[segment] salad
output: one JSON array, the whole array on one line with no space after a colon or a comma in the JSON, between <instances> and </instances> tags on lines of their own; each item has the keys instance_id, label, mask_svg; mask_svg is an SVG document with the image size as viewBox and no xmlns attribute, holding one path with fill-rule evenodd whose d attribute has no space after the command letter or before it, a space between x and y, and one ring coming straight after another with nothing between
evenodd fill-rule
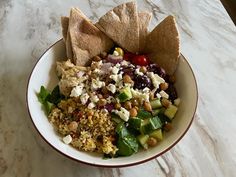
<instances>
[{"instance_id":1,"label":"salad","mask_svg":"<svg viewBox=\"0 0 236 177\"><path fill-rule=\"evenodd\" d=\"M77 8L72 8L70 12L70 16L61 18L62 31L63 39L65 44L67 59L61 62L57 62L56 72L59 79L58 85L50 92L43 85L38 94L39 100L45 108L49 120L62 137L62 141L82 151L103 153L106 157L129 156L137 152L141 149L147 150L152 147L158 146L159 142L163 140L164 134L172 129L171 123L177 112L180 101L174 86L175 80L174 74L178 64L180 52L179 51L179 37L174 16L168 16L149 33L148 28L151 18L151 14L147 12L138 12L136 3L133 1L118 6L109 11L94 24Z\"/></svg>"},{"instance_id":2,"label":"salad","mask_svg":"<svg viewBox=\"0 0 236 177\"><path fill-rule=\"evenodd\" d=\"M116 47L110 55L104 52L99 56L94 57L90 66L86 67L79 67L75 65L69 60L61 62L57 62L57 74L60 79L59 83L51 93L42 86L38 96L40 101L45 107L48 113L49 120L63 137L64 143L69 144L80 150L103 153L111 157L118 156L129 156L141 149L147 149L154 146L157 146L159 141L163 140L163 132L167 132L171 130L172 126L171 122L177 112L180 101L174 86L175 78L166 74L164 69L153 63L144 55L137 55L130 53L125 53L122 48Z\"/></svg>"}]
</instances>

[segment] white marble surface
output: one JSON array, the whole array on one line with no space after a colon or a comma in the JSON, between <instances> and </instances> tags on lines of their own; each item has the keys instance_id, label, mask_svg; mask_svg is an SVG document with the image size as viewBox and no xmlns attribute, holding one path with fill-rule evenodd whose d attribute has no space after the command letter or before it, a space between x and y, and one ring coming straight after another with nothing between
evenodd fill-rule
<instances>
[{"instance_id":1,"label":"white marble surface","mask_svg":"<svg viewBox=\"0 0 236 177\"><path fill-rule=\"evenodd\" d=\"M101 1L95 0L69 0L65 1L49 0L0 0L0 7L0 125L0 177L12 177L16 176L33 177L50 176L54 177L73 176L82 177L86 176L91 177L108 177L112 176L117 177L161 176L172 177L185 176L198 177L205 176L209 177L222 176L233 177L236 173L236 132L236 108L235 104L236 96L236 28L224 9L219 0L138 0L139 8L152 11L154 15L152 27L162 18L169 14L175 15L178 23L181 36L181 52L187 57L193 68L198 82L199 92L199 102L195 119L190 129L181 141L172 149L160 157L141 165L126 168L108 169L93 167L81 164L66 158L55 151L39 137L31 122L26 109L25 94L27 81L30 71L43 51L60 38L60 16L68 14L70 7L78 6L94 21L112 7L126 1L122 0L105 0Z\"/></svg>"}]
</instances>

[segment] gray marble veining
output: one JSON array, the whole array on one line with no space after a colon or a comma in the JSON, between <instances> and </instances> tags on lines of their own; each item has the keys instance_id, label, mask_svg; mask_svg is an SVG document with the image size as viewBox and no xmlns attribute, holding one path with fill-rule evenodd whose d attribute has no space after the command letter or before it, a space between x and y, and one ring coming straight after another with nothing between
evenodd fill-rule
<instances>
[{"instance_id":1,"label":"gray marble veining","mask_svg":"<svg viewBox=\"0 0 236 177\"><path fill-rule=\"evenodd\" d=\"M236 156L235 142L236 136L234 132L236 128L236 109L234 103L236 99L236 83L235 79L236 73L236 29L219 0L137 0L140 10L152 11L153 19L150 30L162 19L169 14L175 15L181 36L181 50L192 66L197 78L199 89L199 103L195 119L189 131L179 143L172 149L158 158L138 166L113 169L97 168L77 163L66 158L59 154L46 144L38 135L31 122L26 109L25 94L27 81L30 71L43 51L56 41L61 38L60 21L60 16L68 15L70 7L80 7L91 20L95 21L108 10L126 0L86 0L52 1L42 0L38 1L28 0L23 1L15 0L0 0L0 115L0 176L4 177L23 176L31 177L52 176L64 176L93 177L97 176L106 177L114 176L118 177L145 176L167 176L171 177L200 176L226 176L230 177L235 176Z\"/></svg>"}]
</instances>

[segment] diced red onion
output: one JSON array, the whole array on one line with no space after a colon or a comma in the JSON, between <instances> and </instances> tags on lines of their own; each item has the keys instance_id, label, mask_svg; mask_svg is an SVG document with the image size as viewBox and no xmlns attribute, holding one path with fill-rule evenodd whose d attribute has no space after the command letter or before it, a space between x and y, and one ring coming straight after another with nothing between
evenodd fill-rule
<instances>
[{"instance_id":1,"label":"diced red onion","mask_svg":"<svg viewBox=\"0 0 236 177\"><path fill-rule=\"evenodd\" d=\"M120 63L123 59L123 57L121 56L116 56L109 54L107 57L107 61L115 64L118 63Z\"/></svg>"}]
</instances>

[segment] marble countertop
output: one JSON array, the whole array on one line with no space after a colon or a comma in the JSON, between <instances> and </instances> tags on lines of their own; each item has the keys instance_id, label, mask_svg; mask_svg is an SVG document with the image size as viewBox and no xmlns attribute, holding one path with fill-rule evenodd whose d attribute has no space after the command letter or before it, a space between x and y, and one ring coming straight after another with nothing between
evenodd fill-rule
<instances>
[{"instance_id":1,"label":"marble countertop","mask_svg":"<svg viewBox=\"0 0 236 177\"><path fill-rule=\"evenodd\" d=\"M88 177L131 177L148 176L173 177L184 176L199 177L204 176L211 177L226 176L231 177L236 175L236 156L236 108L234 102L236 98L236 29L219 0L138 0L139 9L152 11L154 16L151 26L152 27L165 16L169 14L175 15L181 36L181 51L188 59L195 73L199 89L199 102L194 121L190 129L181 141L171 150L159 157L146 163L134 167L107 169L88 166L73 161L59 154L41 139L32 125L26 108L25 95L27 80L32 68L43 51L56 41L61 38L60 21L60 16L68 14L70 7L79 6L94 22L109 9L125 1L121 0L69 0L65 1L47 0L34 1L30 0L21 1L17 0L0 0L0 115L0 177L39 177L44 176L61 177L65 176Z\"/></svg>"}]
</instances>

